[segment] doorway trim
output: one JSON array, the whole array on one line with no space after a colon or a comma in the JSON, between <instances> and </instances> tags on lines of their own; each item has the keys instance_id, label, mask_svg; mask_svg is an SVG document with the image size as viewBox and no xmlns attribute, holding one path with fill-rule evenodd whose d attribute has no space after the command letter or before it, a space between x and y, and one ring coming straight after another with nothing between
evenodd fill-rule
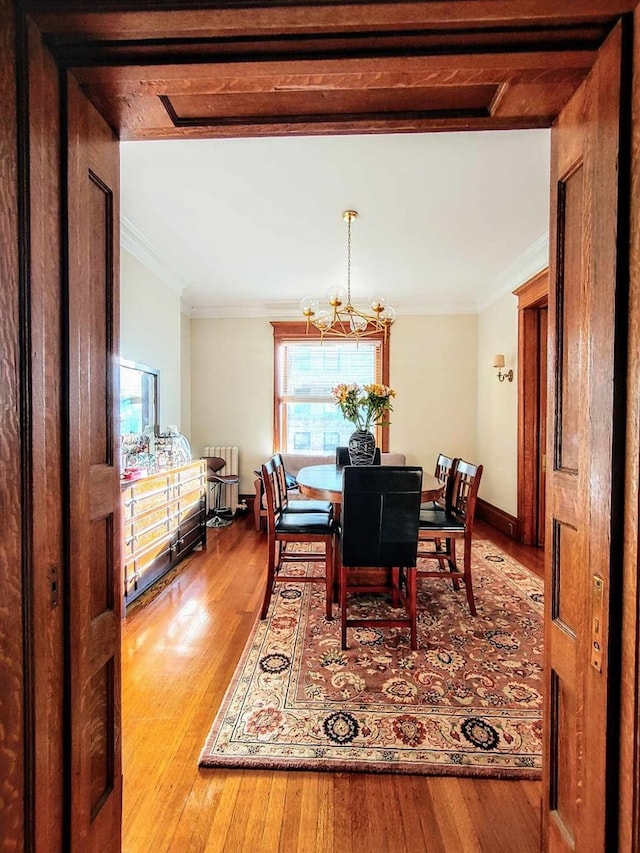
<instances>
[{"instance_id":1,"label":"doorway trim","mask_svg":"<svg viewBox=\"0 0 640 853\"><path fill-rule=\"evenodd\" d=\"M9 627L16 626L16 632L11 634L10 639L20 652L22 639L20 629L24 622L24 636L28 638L38 633L34 630L34 619L31 609L30 597L32 593L30 586L23 583L26 577L20 574L20 561L10 564L7 574L9 580L6 604L11 607L10 603L15 604L15 608L10 614ZM634 435L629 439L630 457L633 463L628 472L628 497L633 511L625 522L627 534L635 537L635 563L632 553L625 553L625 562L630 576L634 576L637 585L638 510L637 494L638 471L637 467L638 453L638 436ZM0 61L0 75L7 78L9 82L10 101L15 95L14 69L16 40L13 31L14 16L20 21L25 13L20 5L0 0L0 8L7 10L6 23L0 24L0 32L5 43L9 44L9 49ZM7 164L3 164L2 171L3 176L9 175L10 202L15 202L18 198L18 190L23 191L23 187L18 185L15 173L15 128L10 114L9 120L1 135L7 142L7 150L11 152ZM18 747L16 751L15 776L17 781L15 789L19 793L26 788L22 773L24 768L19 761L25 739L25 734L21 722L22 715L15 712L16 707L21 710L24 703L24 694L18 689L14 697L15 705L9 712L21 723L12 734L14 747L17 733ZM9 267L7 300L13 305L18 292L17 260L16 251L11 249L6 262ZM15 427L21 425L19 415L21 410L19 406L6 412L9 429L9 435L12 445L19 447L20 438ZM17 351L25 358L29 355L24 339L18 340L18 334L10 327L8 336L3 341L5 348ZM23 823L24 811L15 819L15 813L22 805L24 801L19 798L14 798L15 807L11 816L3 817L3 823L11 817L12 823L9 829L12 837L19 831L18 823ZM630 627L637 627L637 597L632 594L626 594L625 598L626 609L629 614ZM638 757L637 741L633 753L636 760L635 766L628 767L628 774L633 773L633 787L636 794L633 809L636 817L638 813L638 799L637 792L639 787L637 758ZM5 225L5 233L14 236L15 228L15 212L12 208L3 212L1 217ZM629 644L635 656L630 662L638 679L638 649L637 632L629 631ZM19 497L11 496L10 509L15 511L16 518L20 519ZM22 391L26 394L30 389L15 388L15 383L9 389L19 402ZM638 359L632 360L629 375L631 385L634 374L638 374ZM27 536L30 522L28 518L22 528L24 534L22 544L23 548L29 544ZM627 694L632 691L637 706L638 691L636 682L634 687L622 685ZM637 220L637 212L632 199L639 197L631 192L632 206L632 222ZM634 163L638 162L639 145L634 142ZM631 257L637 255L637 229L632 232L635 242L635 249ZM600 3L597 8L592 6L589 13L595 15L605 4ZM628 427L637 427L637 420L633 421L630 413L628 417ZM627 716L627 721L637 725L637 714ZM44 206L39 212L42 219L50 212ZM634 293L637 293L637 277L633 277ZM50 501L57 498L51 490L47 496ZM640 25L640 11L636 11L636 22ZM51 796L60 797L60 791L51 791ZM30 247L22 247L28 259ZM27 3L27 10L33 6L38 9L38 4ZM638 170L634 168L634 179L637 184ZM634 126L634 133L637 141L637 122ZM629 815L628 805L621 813ZM32 103L28 99L29 111L33 109ZM14 671L20 672L20 665L14 667ZM629 327L632 334L634 328L630 321ZM42 635L42 625L36 625ZM634 849L638 849L636 836ZM34 569L40 568L37 561ZM640 30L640 26L636 26L636 33ZM45 174L43 179L47 180L49 176ZM20 545L16 547L19 555ZM626 593L633 591L625 588ZM637 310L637 299L634 304ZM38 581L37 578L26 578ZM635 86L636 94L639 87ZM59 18L63 13L57 13ZM629 9L633 8L630 2ZM16 662L10 661L12 665Z\"/></svg>"},{"instance_id":2,"label":"doorway trim","mask_svg":"<svg viewBox=\"0 0 640 853\"><path fill-rule=\"evenodd\" d=\"M521 541L525 544L539 545L539 498L541 487L541 436L542 428L540 408L539 311L548 304L549 282L548 269L544 269L513 291L518 300L518 410L517 515Z\"/></svg>"}]
</instances>

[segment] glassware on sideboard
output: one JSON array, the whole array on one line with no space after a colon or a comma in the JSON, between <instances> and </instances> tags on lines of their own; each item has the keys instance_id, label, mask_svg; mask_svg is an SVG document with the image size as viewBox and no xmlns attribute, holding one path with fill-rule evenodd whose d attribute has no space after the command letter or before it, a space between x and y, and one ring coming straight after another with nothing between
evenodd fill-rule
<instances>
[{"instance_id":1,"label":"glassware on sideboard","mask_svg":"<svg viewBox=\"0 0 640 853\"><path fill-rule=\"evenodd\" d=\"M147 434L127 434L121 436L121 473L124 479L125 470L134 468L145 473L137 473L137 477L184 465L191 460L191 449L188 439L178 431L176 426L169 426L166 431L154 437L152 448L151 437Z\"/></svg>"}]
</instances>

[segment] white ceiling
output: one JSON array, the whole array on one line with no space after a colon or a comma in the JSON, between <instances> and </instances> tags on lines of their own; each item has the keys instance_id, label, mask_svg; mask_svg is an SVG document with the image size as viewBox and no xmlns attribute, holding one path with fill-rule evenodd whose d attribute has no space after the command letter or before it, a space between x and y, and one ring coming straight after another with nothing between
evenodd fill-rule
<instances>
[{"instance_id":1,"label":"white ceiling","mask_svg":"<svg viewBox=\"0 0 640 853\"><path fill-rule=\"evenodd\" d=\"M356 305L375 293L384 293L398 313L475 312L546 266L549 186L549 133L546 129L522 131L130 142L121 144L122 244L182 294L183 306L194 317L259 316L277 318L299 316L299 299L308 295L323 299L330 285L345 285L347 228L341 213L351 207L360 213L352 228L352 300Z\"/></svg>"}]
</instances>

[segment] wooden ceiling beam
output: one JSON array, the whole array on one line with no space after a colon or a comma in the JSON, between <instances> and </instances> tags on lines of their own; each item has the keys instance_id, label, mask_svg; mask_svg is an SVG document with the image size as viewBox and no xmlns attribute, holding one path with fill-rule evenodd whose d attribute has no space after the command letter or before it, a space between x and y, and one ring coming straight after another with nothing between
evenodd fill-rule
<instances>
[{"instance_id":1,"label":"wooden ceiling beam","mask_svg":"<svg viewBox=\"0 0 640 853\"><path fill-rule=\"evenodd\" d=\"M554 116L545 116L533 118L512 117L498 118L493 117L481 118L442 118L432 117L424 118L413 116L394 117L390 116L377 117L366 116L318 120L272 123L261 123L250 117L245 124L237 123L207 127L185 127L181 128L138 126L124 127L120 137L122 141L130 141L172 139L207 139L294 136L314 136L364 134L414 133L548 128Z\"/></svg>"},{"instance_id":2,"label":"wooden ceiling beam","mask_svg":"<svg viewBox=\"0 0 640 853\"><path fill-rule=\"evenodd\" d=\"M255 3L237 4L230 9L227 4L206 3L207 9L197 7L204 4L181 2L178 10L175 3L156 2L154 11L127 11L133 4L116 0L91 3L68 0L27 0L23 4L27 12L32 15L41 31L68 43L95 40L201 39L224 35L242 36L278 33L307 34L318 32L328 33L420 28L471 28L560 25L576 22L613 22L619 15L632 10L635 0L492 0L469 0L391 3L341 3L278 5L267 2L257 7Z\"/></svg>"},{"instance_id":3,"label":"wooden ceiling beam","mask_svg":"<svg viewBox=\"0 0 640 853\"><path fill-rule=\"evenodd\" d=\"M402 2L289 2L285 0L153 0L154 11L143 11L145 3L122 0L22 0L61 63L72 68L84 90L122 139L344 134L547 127L592 66L600 45L619 15L630 11L637 0L406 0Z\"/></svg>"},{"instance_id":4,"label":"wooden ceiling beam","mask_svg":"<svg viewBox=\"0 0 640 853\"><path fill-rule=\"evenodd\" d=\"M562 79L576 79L590 68L596 52L581 51L573 53L552 54L546 53L531 54L467 55L455 58L455 63L446 56L415 57L403 59L334 60L262 63L200 64L195 65L92 68L78 69L75 75L86 91L101 91L105 96L114 97L153 95L199 94L325 90L417 88L426 86L461 85L477 83L498 84L505 81L524 83L544 80L550 83Z\"/></svg>"}]
</instances>

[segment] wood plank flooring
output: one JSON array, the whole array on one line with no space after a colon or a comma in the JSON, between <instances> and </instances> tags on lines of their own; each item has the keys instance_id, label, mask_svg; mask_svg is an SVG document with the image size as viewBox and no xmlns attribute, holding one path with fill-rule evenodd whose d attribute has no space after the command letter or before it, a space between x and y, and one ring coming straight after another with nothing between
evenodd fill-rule
<instances>
[{"instance_id":1,"label":"wood plank flooring","mask_svg":"<svg viewBox=\"0 0 640 853\"><path fill-rule=\"evenodd\" d=\"M265 573L266 536L255 532L248 516L223 529L208 529L208 550L188 556L174 577L153 600L134 606L123 623L123 687L124 853L254 853L333 853L478 853L538 853L541 783L415 776L269 771L198 770L198 755L260 607ZM476 538L489 538L541 574L541 552L512 543L488 525L477 524Z\"/></svg>"}]
</instances>

